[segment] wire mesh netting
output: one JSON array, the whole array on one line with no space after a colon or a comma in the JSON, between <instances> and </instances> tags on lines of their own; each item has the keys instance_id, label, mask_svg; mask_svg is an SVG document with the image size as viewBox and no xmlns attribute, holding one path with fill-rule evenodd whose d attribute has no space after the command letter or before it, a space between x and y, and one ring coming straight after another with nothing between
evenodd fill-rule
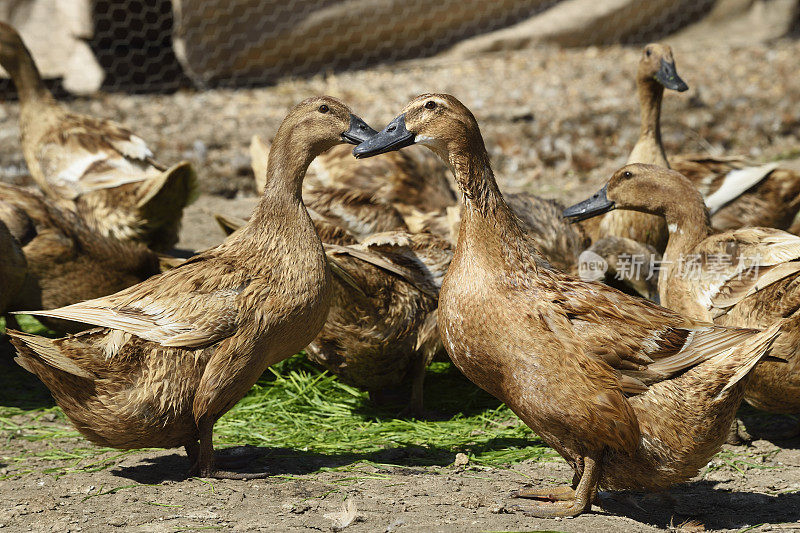
<instances>
[{"instance_id":1,"label":"wire mesh netting","mask_svg":"<svg viewBox=\"0 0 800 533\"><path fill-rule=\"evenodd\" d=\"M251 86L270 84L283 77L367 67L376 64L429 56L449 50L490 51L518 48L541 42L570 46L641 43L665 37L706 19L712 21L732 11L751 9L754 2L731 0L652 0L645 3L631 0L442 0L436 3L425 0L73 0L8 0L0 3L0 17L18 26L28 40L46 39L63 30L56 20L84 20L81 30L70 29L71 35L89 45L91 53L81 63L94 62L98 68L97 87L107 91L164 92L184 87ZM80 69L81 61L56 61L50 77L63 77L71 86L69 69ZM35 57L48 54L58 47L32 44ZM785 25L796 27L796 8ZM59 18L49 16L48 10L60 11ZM770 0L766 4L788 3L782 0Z\"/></svg>"}]
</instances>

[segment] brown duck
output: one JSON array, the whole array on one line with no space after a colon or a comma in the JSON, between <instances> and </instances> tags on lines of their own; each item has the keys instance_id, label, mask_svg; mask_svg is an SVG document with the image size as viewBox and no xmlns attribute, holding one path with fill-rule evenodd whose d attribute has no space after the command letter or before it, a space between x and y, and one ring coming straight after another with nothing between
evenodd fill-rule
<instances>
[{"instance_id":1,"label":"brown duck","mask_svg":"<svg viewBox=\"0 0 800 533\"><path fill-rule=\"evenodd\" d=\"M659 303L658 284L658 266L662 258L654 247L628 238L616 236L605 236L594 242L580 255L579 272L581 279L589 281L600 281L629 294L638 295Z\"/></svg>"},{"instance_id":2,"label":"brown duck","mask_svg":"<svg viewBox=\"0 0 800 533\"><path fill-rule=\"evenodd\" d=\"M16 30L8 24L0 23L0 65L8 71L17 89L20 102L20 128L23 153L32 177L48 196L75 211L100 233L120 239L141 241L156 250L168 249L177 242L183 208L195 198L196 176L189 163L182 162L168 168L155 161L152 153L143 140L114 122L71 113L57 103L45 86L32 57Z\"/></svg>"},{"instance_id":3,"label":"brown duck","mask_svg":"<svg viewBox=\"0 0 800 533\"><path fill-rule=\"evenodd\" d=\"M380 402L392 389L411 381L411 399L401 414L419 417L424 416L423 389L426 368L436 354L443 351L436 322L436 311L439 287L452 255L450 243L427 232L411 233L397 229L358 238L341 226L376 229L375 221L386 220L384 209L392 207L382 202L342 202L348 195L332 194L335 210L326 207L320 194L309 195L306 190L304 200L311 196L318 210L311 212L311 218L324 245L333 272L331 309L324 327L306 350L308 357L341 378L344 382L368 391L372 399ZM237 230L245 222L217 214L217 220L228 234ZM366 193L356 193L357 199L366 199ZM260 170L254 157L254 173Z\"/></svg>"},{"instance_id":4,"label":"brown duck","mask_svg":"<svg viewBox=\"0 0 800 533\"><path fill-rule=\"evenodd\" d=\"M74 212L60 207L38 192L0 183L0 221L7 227L24 255L27 266L24 282L9 303L8 311L27 311L56 308L114 293L144 280L159 272L159 257L140 243L120 241L100 234L89 226ZM76 331L75 322L55 321L44 318L48 326L59 331Z\"/></svg>"},{"instance_id":5,"label":"brown duck","mask_svg":"<svg viewBox=\"0 0 800 533\"><path fill-rule=\"evenodd\" d=\"M658 284L662 304L686 316L699 320L712 320L718 325L764 328L787 316L792 321L782 327L770 353L784 361L764 360L756 366L747 385L745 399L755 407L773 413L800 414L800 237L773 228L744 228L717 233L711 226L703 198L690 181L678 172L650 165L628 165L617 171L602 190L588 200L570 208L568 212L580 217L594 215L614 209L633 210L663 217L669 229L669 240L663 259L665 265Z\"/></svg>"},{"instance_id":6,"label":"brown duck","mask_svg":"<svg viewBox=\"0 0 800 533\"><path fill-rule=\"evenodd\" d=\"M341 246L325 241L329 255L354 283L335 279L333 300L327 322L318 336L307 348L309 358L336 374L345 382L369 391L372 398L380 401L387 391L411 381L411 395L408 405L400 414L419 418L424 416L423 389L426 369L436 354L443 351L437 324L437 301L442 280L453 254L448 242L430 233L411 233L395 231L376 234L359 242Z\"/></svg>"},{"instance_id":7,"label":"brown duck","mask_svg":"<svg viewBox=\"0 0 800 533\"><path fill-rule=\"evenodd\" d=\"M557 491L524 490L520 495L546 500L524 510L540 517L573 516L588 510L598 487L657 491L695 475L723 443L743 393L747 375L766 351L778 328L761 333L755 330L725 328L692 319L597 283L584 282L553 270L535 250L497 187L478 125L470 111L451 95L427 94L416 98L386 128L354 149L356 156L364 157L418 143L425 144L451 166L463 197L464 211L456 251L442 285L439 304L439 325L445 347L454 363L471 380L509 405L519 417L562 455L574 469L573 488Z\"/></svg>"},{"instance_id":8,"label":"brown duck","mask_svg":"<svg viewBox=\"0 0 800 533\"><path fill-rule=\"evenodd\" d=\"M212 433L215 421L241 399L267 367L301 350L312 341L324 324L331 298L330 275L323 248L301 199L302 180L308 165L318 154L341 142L357 142L365 125L342 102L326 96L304 100L289 112L277 132L264 193L250 221L222 244L201 253L173 269L114 295L36 314L90 323L100 328L57 340L10 331L20 365L39 376L78 430L95 444L125 449L145 447L185 447L192 464L190 474L208 477L254 477L224 472L214 465Z\"/></svg>"}]
</instances>

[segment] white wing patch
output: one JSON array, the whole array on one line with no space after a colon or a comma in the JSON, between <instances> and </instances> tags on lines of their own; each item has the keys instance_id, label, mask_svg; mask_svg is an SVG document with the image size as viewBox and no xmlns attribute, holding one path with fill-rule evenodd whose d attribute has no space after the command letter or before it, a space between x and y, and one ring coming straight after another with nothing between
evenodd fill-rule
<instances>
[{"instance_id":1,"label":"white wing patch","mask_svg":"<svg viewBox=\"0 0 800 533\"><path fill-rule=\"evenodd\" d=\"M133 159L144 160L154 155L148 147L143 139L135 135L130 135L127 141L117 140L116 139L111 142L112 146L125 156Z\"/></svg>"},{"instance_id":2,"label":"white wing patch","mask_svg":"<svg viewBox=\"0 0 800 533\"><path fill-rule=\"evenodd\" d=\"M776 162L756 167L748 167L741 169L732 170L726 175L722 184L717 190L706 198L706 204L711 215L712 215L727 204L738 197L752 187L756 185L764 179L779 166Z\"/></svg>"},{"instance_id":3,"label":"white wing patch","mask_svg":"<svg viewBox=\"0 0 800 533\"><path fill-rule=\"evenodd\" d=\"M69 186L80 181L88 169L97 162L107 158L107 154L101 153L91 153L85 152L84 156L73 161L56 175L54 180L58 186Z\"/></svg>"},{"instance_id":4,"label":"white wing patch","mask_svg":"<svg viewBox=\"0 0 800 533\"><path fill-rule=\"evenodd\" d=\"M159 175L160 171L152 167L144 167L139 163L135 163L122 157L111 157L105 153L99 153L91 154L86 152L84 156L72 162L54 177L53 184L56 188L70 190L73 198L87 192L114 187L129 183L141 182ZM102 168L92 168L97 162L103 162Z\"/></svg>"}]
</instances>

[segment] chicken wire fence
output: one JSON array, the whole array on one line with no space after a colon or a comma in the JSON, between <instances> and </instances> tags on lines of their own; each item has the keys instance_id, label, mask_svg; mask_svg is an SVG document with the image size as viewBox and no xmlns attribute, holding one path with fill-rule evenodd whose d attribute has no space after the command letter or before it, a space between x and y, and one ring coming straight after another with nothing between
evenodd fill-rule
<instances>
[{"instance_id":1,"label":"chicken wire fence","mask_svg":"<svg viewBox=\"0 0 800 533\"><path fill-rule=\"evenodd\" d=\"M501 45L483 43L483 50L501 49L516 40L535 40L538 27L555 36L548 41L559 45L612 44L633 44L659 39L710 15L721 0L593 0L438 0L148 0L86 0L81 4L91 22L88 34L82 36L102 71L101 90L134 92L171 91L183 87L255 86L270 84L283 77L361 68L381 63L431 56L494 32L511 32ZM581 32L570 31L569 20L592 18ZM37 0L4 0L23 4ZM568 20L561 35L556 27Z\"/></svg>"}]
</instances>

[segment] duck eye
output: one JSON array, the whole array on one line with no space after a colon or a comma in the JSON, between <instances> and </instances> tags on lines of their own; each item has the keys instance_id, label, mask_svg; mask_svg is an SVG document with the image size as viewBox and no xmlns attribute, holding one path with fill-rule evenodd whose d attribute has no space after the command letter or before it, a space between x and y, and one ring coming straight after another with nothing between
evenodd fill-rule
<instances>
[{"instance_id":1,"label":"duck eye","mask_svg":"<svg viewBox=\"0 0 800 533\"><path fill-rule=\"evenodd\" d=\"M427 101L424 107L427 109L431 110L436 108L438 106L437 105L435 101Z\"/></svg>"},{"instance_id":2,"label":"duck eye","mask_svg":"<svg viewBox=\"0 0 800 533\"><path fill-rule=\"evenodd\" d=\"M323 104L319 106L318 111L323 114L328 112L329 111L329 107L327 105Z\"/></svg>"},{"instance_id":3,"label":"duck eye","mask_svg":"<svg viewBox=\"0 0 800 533\"><path fill-rule=\"evenodd\" d=\"M623 177L626 178L631 178L633 176L631 172L630 171L626 171L623 173Z\"/></svg>"},{"instance_id":4,"label":"duck eye","mask_svg":"<svg viewBox=\"0 0 800 533\"><path fill-rule=\"evenodd\" d=\"M648 48L645 52L646 57L650 57L652 53L653 52L649 49Z\"/></svg>"}]
</instances>

